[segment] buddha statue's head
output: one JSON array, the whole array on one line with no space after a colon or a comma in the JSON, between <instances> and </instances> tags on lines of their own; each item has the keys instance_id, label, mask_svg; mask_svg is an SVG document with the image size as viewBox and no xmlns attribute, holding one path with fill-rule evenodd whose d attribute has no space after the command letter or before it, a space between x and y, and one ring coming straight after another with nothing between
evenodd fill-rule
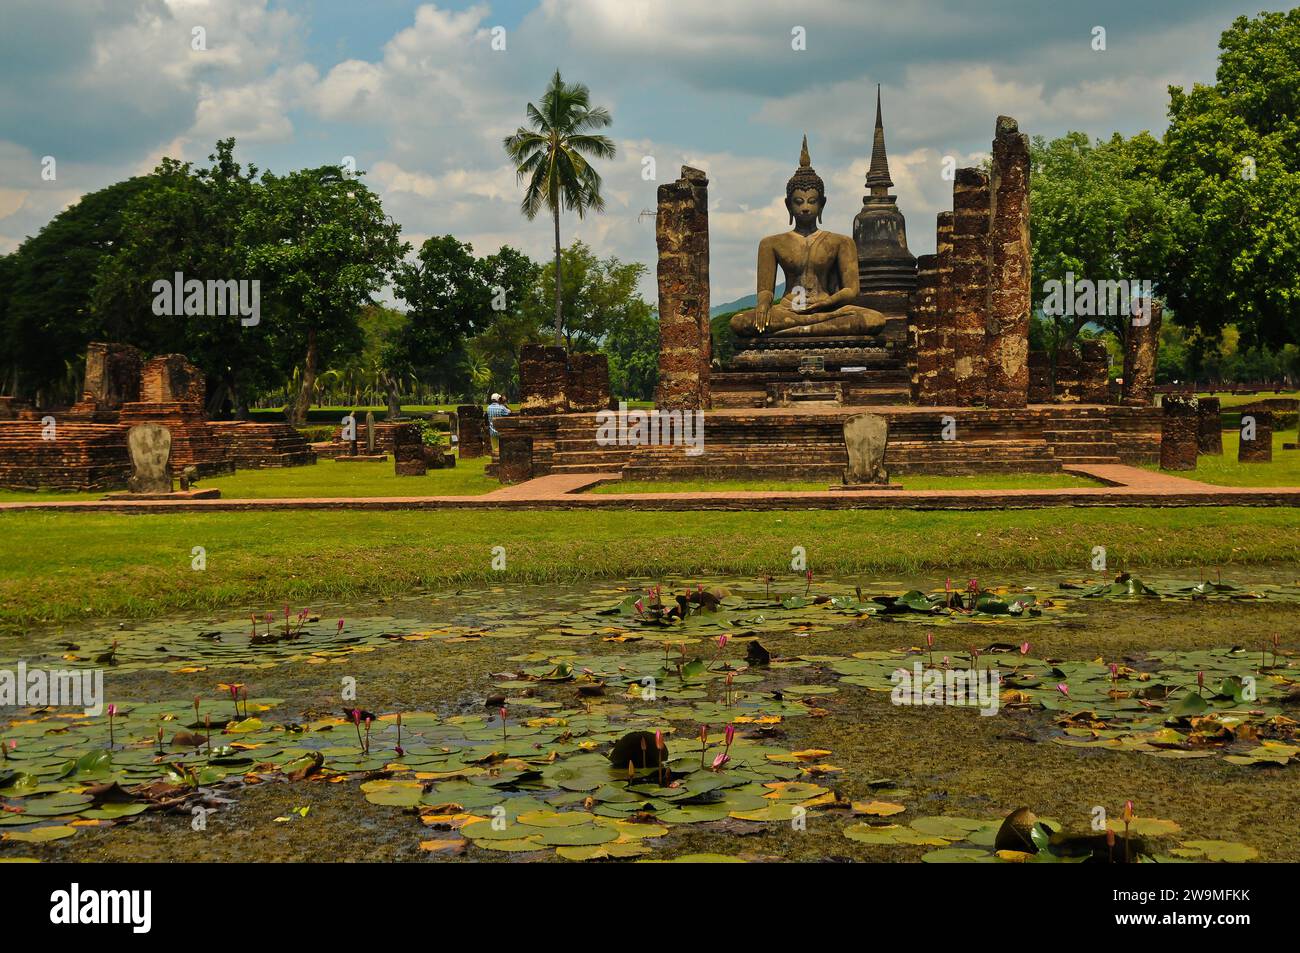
<instances>
[{"instance_id":1,"label":"buddha statue's head","mask_svg":"<svg viewBox=\"0 0 1300 953\"><path fill-rule=\"evenodd\" d=\"M824 182L811 166L806 135L802 144L799 167L787 182L785 205L789 214L791 223L806 227L820 222L826 201Z\"/></svg>"}]
</instances>

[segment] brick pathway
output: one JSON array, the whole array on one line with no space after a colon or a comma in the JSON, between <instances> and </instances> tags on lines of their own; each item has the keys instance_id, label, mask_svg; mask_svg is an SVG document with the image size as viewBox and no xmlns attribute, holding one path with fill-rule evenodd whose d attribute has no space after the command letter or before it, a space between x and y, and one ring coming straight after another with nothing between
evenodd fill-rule
<instances>
[{"instance_id":1,"label":"brick pathway","mask_svg":"<svg viewBox=\"0 0 1300 953\"><path fill-rule=\"evenodd\" d=\"M0 503L0 513L20 511L124 512L135 513L315 509L370 510L444 509L585 510L618 509L670 511L709 510L866 509L964 510L1038 508L1054 506L1300 506L1300 487L1220 487L1164 473L1122 465L1074 465L1064 470L1106 482L1107 486L1045 489L991 490L891 490L796 492L744 491L673 493L593 494L578 492L598 483L620 479L608 474L565 474L546 476L478 496L416 496L373 498L242 499L154 501L53 501Z\"/></svg>"}]
</instances>

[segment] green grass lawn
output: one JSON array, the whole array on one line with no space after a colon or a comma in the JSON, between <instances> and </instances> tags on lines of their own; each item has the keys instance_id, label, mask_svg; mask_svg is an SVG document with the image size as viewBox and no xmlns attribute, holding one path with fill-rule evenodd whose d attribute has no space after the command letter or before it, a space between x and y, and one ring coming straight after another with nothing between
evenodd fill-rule
<instances>
[{"instance_id":1,"label":"green grass lawn","mask_svg":"<svg viewBox=\"0 0 1300 953\"><path fill-rule=\"evenodd\" d=\"M429 470L425 477L397 477L391 456L386 462L337 463L331 459L322 459L313 466L238 471L232 475L217 476L201 481L200 488L220 488L224 499L266 499L312 497L335 497L358 498L398 496L477 495L501 488L499 482L483 475L488 457L459 461L454 469ZM66 493L54 491L22 491L0 490L0 502L60 500L99 500L104 493Z\"/></svg>"},{"instance_id":2,"label":"green grass lawn","mask_svg":"<svg viewBox=\"0 0 1300 953\"><path fill-rule=\"evenodd\" d=\"M905 490L954 490L977 489L1003 490L1100 486L1099 482L1065 473L993 474L961 476L912 475L892 477L893 482L900 483ZM622 480L596 486L588 492L600 494L710 492L749 491L801 492L827 490L832 480L815 481L743 480L646 481Z\"/></svg>"},{"instance_id":3,"label":"green grass lawn","mask_svg":"<svg viewBox=\"0 0 1300 953\"><path fill-rule=\"evenodd\" d=\"M1293 563L1300 559L1300 523L1293 510L1279 508L1055 509L981 512L862 511L692 512L387 511L292 511L148 514L25 512L0 514L0 626L12 628L36 623L151 616L185 610L238 606L274 607L405 592L417 587L666 574L787 574L793 545L805 546L812 569L821 574L932 572L956 576L1006 570L1089 572L1093 546L1107 546L1111 567ZM206 550L206 570L191 569L192 548ZM506 549L506 571L491 569L495 546Z\"/></svg>"},{"instance_id":4,"label":"green grass lawn","mask_svg":"<svg viewBox=\"0 0 1300 953\"><path fill-rule=\"evenodd\" d=\"M1217 396L1220 401L1220 408L1226 410L1233 407L1269 399L1295 399L1300 398L1300 391L1285 391L1281 393L1274 393L1270 391L1262 391L1255 394L1244 394L1232 395L1224 393L1213 395L1203 394L1199 396Z\"/></svg>"},{"instance_id":5,"label":"green grass lawn","mask_svg":"<svg viewBox=\"0 0 1300 953\"><path fill-rule=\"evenodd\" d=\"M1296 442L1295 431L1275 432L1273 436L1273 460L1269 463L1238 464L1237 456L1240 436L1237 430L1223 432L1223 456L1200 455L1198 459L1196 471L1180 471L1174 474L1216 485L1231 486L1300 486L1300 451L1294 450L1282 451L1282 442ZM1158 464L1145 467L1151 470L1159 470Z\"/></svg>"}]
</instances>

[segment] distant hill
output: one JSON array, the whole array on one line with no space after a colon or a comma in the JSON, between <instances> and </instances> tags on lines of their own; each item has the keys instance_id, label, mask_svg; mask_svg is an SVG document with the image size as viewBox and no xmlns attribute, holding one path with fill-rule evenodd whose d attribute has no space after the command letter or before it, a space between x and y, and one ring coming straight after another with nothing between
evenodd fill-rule
<instances>
[{"instance_id":1,"label":"distant hill","mask_svg":"<svg viewBox=\"0 0 1300 953\"><path fill-rule=\"evenodd\" d=\"M710 317L715 317L722 314L755 307L758 298L756 293L723 304L712 306L710 310ZM777 284L774 300L779 299L784 292L784 284Z\"/></svg>"}]
</instances>

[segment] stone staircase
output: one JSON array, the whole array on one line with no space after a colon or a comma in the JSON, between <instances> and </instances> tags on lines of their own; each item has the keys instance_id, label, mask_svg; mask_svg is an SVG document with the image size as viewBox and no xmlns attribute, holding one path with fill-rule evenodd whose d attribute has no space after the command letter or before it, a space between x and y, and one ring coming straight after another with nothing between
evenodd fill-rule
<instances>
[{"instance_id":1,"label":"stone staircase","mask_svg":"<svg viewBox=\"0 0 1300 953\"><path fill-rule=\"evenodd\" d=\"M554 448L549 472L554 474L577 473L621 473L636 448L602 445L597 442L596 414L569 414L557 417Z\"/></svg>"},{"instance_id":2,"label":"stone staircase","mask_svg":"<svg viewBox=\"0 0 1300 953\"><path fill-rule=\"evenodd\" d=\"M208 427L228 442L230 455L237 469L253 469L289 467L316 464L317 457L306 438L295 428L287 424L240 421L209 422Z\"/></svg>"},{"instance_id":3,"label":"stone staircase","mask_svg":"<svg viewBox=\"0 0 1300 953\"><path fill-rule=\"evenodd\" d=\"M1062 465L1097 464L1120 464L1121 460L1114 435L1106 421L1087 417L1081 417L1064 421L1058 428L1045 430L1043 436L1054 458Z\"/></svg>"}]
</instances>

